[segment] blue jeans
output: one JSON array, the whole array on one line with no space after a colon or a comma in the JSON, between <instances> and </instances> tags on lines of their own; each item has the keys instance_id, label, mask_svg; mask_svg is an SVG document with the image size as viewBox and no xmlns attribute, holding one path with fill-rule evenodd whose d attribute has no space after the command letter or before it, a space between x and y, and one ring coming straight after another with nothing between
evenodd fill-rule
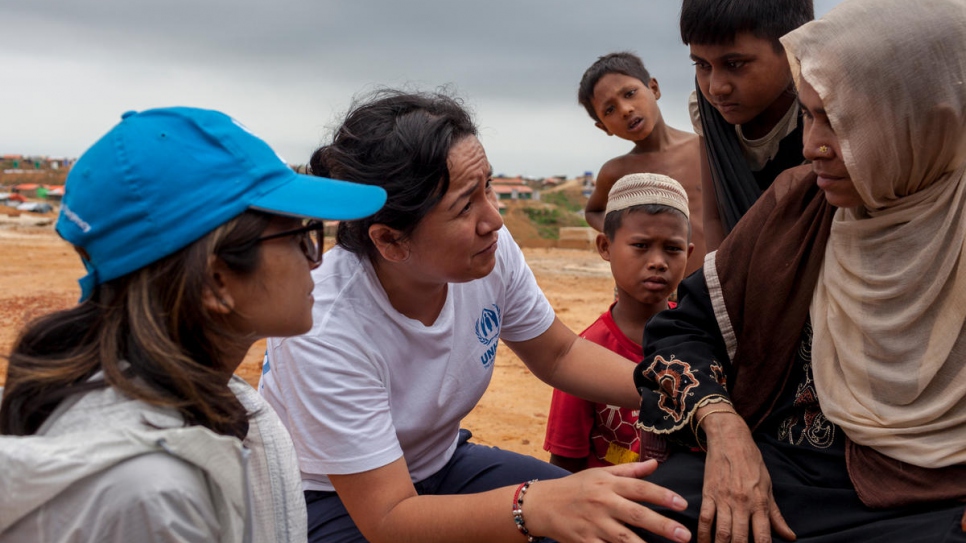
<instances>
[{"instance_id":1,"label":"blue jeans","mask_svg":"<svg viewBox=\"0 0 966 543\"><path fill-rule=\"evenodd\" d=\"M461 428L458 444L452 458L441 470L415 485L418 495L447 495L476 493L521 483L531 479L552 479L570 475L566 470L529 456L467 442L472 434L467 430ZM359 531L336 493L321 491L305 491L308 516L308 543L353 543L366 541ZM505 522L513 523L510 500L507 501Z\"/></svg>"}]
</instances>

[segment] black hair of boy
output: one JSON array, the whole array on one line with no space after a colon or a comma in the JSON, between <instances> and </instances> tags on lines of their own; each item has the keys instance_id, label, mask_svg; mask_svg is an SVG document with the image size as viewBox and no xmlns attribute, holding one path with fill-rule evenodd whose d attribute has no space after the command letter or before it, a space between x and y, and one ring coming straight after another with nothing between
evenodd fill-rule
<instances>
[{"instance_id":1,"label":"black hair of boy","mask_svg":"<svg viewBox=\"0 0 966 543\"><path fill-rule=\"evenodd\" d=\"M635 54L625 51L612 53L599 57L584 73L579 84L578 95L578 101L586 110L589 115L596 122L600 122L593 105L592 101L595 88L600 79L609 74L617 73L640 80L646 87L652 78L640 58Z\"/></svg>"},{"instance_id":2,"label":"black hair of boy","mask_svg":"<svg viewBox=\"0 0 966 543\"><path fill-rule=\"evenodd\" d=\"M674 213L684 219L688 229L687 240L689 244L691 241L692 230L690 221L686 215L679 210L673 207L661 204L640 204L608 213L605 217L603 227L603 232L609 241L613 242L617 231L620 229L623 223L623 218L630 213L643 212L649 215L657 215L665 213Z\"/></svg>"},{"instance_id":3,"label":"black hair of boy","mask_svg":"<svg viewBox=\"0 0 966 543\"><path fill-rule=\"evenodd\" d=\"M727 45L733 43L738 34L748 32L758 38L772 41L776 52L784 51L778 38L814 19L813 0L683 0L680 19L681 40L687 45L694 43L704 45Z\"/></svg>"}]
</instances>

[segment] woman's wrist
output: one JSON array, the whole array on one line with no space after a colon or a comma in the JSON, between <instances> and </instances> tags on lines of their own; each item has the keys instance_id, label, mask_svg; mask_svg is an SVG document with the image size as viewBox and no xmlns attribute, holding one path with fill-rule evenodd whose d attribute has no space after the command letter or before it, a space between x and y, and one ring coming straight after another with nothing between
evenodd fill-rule
<instances>
[{"instance_id":1,"label":"woman's wrist","mask_svg":"<svg viewBox=\"0 0 966 543\"><path fill-rule=\"evenodd\" d=\"M532 480L522 483L517 487L514 493L512 507L513 520L519 532L527 539L528 543L534 543L542 540L543 537L534 535L528 528L524 514L524 505L526 496L533 483L537 482L537 478Z\"/></svg>"},{"instance_id":2,"label":"woman's wrist","mask_svg":"<svg viewBox=\"0 0 966 543\"><path fill-rule=\"evenodd\" d=\"M729 402L718 402L701 406L692 416L692 430L699 446L704 450L706 442L731 431L735 424L745 424Z\"/></svg>"}]
</instances>

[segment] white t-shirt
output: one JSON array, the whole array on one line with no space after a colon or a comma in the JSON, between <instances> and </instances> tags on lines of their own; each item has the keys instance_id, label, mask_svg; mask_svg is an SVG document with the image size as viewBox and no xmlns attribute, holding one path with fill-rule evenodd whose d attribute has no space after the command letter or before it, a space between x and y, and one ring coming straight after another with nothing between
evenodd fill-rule
<instances>
[{"instance_id":1,"label":"white t-shirt","mask_svg":"<svg viewBox=\"0 0 966 543\"><path fill-rule=\"evenodd\" d=\"M326 253L322 266L314 271L314 326L308 334L294 338L269 339L267 356L268 370L263 376L259 388L291 433L298 455L304 490L334 490L325 474L352 474L383 467L404 455L414 482L421 481L441 469L451 457L456 447L460 421L477 405L491 378L498 338L514 341L531 340L546 331L554 320L554 311L538 286L510 232L504 228L499 232L495 269L486 277L466 283L451 283L443 309L433 326L427 326L394 310L369 261L337 247Z\"/></svg>"}]
</instances>

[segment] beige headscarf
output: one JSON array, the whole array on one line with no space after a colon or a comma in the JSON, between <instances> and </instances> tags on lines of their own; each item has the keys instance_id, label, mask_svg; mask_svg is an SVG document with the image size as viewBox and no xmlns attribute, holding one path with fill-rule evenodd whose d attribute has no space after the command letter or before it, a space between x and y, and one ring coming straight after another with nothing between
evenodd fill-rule
<instances>
[{"instance_id":1,"label":"beige headscarf","mask_svg":"<svg viewBox=\"0 0 966 543\"><path fill-rule=\"evenodd\" d=\"M796 78L805 78L819 94L841 146L844 163L866 206L836 211L820 277L812 302L814 377L822 411L854 441L892 457L927 469L966 463L966 256L966 34L966 0L847 0L823 18L782 37Z\"/></svg>"}]
</instances>

